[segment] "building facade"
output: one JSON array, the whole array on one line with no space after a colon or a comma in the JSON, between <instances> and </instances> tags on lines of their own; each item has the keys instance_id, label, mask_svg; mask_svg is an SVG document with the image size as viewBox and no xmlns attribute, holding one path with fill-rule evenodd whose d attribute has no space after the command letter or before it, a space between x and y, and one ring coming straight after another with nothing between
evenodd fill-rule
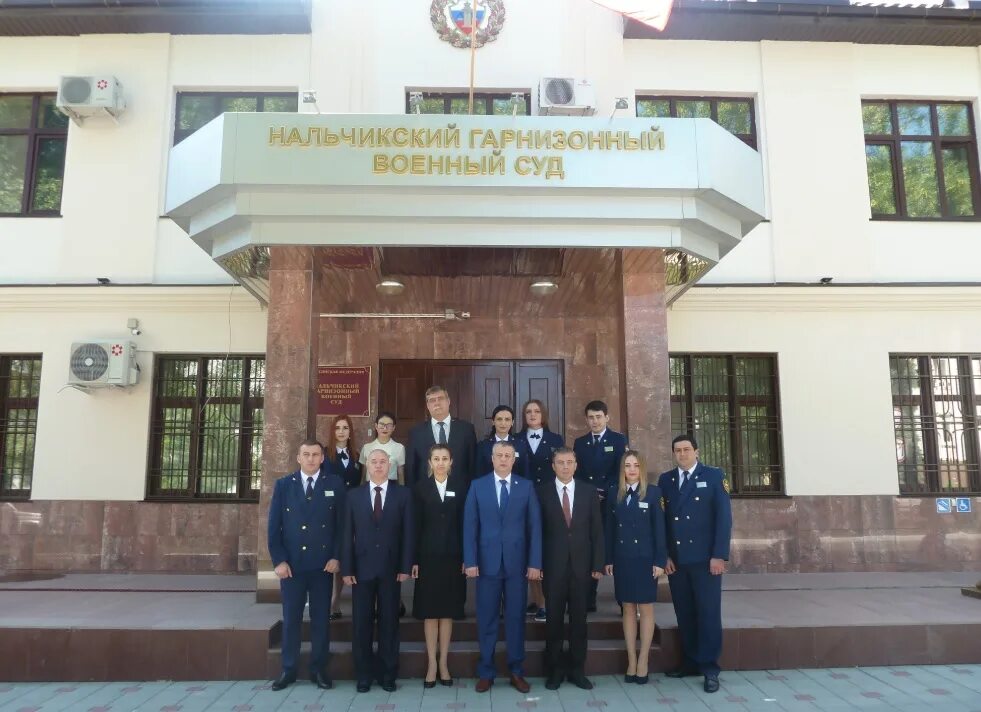
<instances>
[{"instance_id":1,"label":"building facade","mask_svg":"<svg viewBox=\"0 0 981 712\"><path fill-rule=\"evenodd\" d=\"M175 202L174 188L208 178L179 172L205 149L202 132L237 125L222 112L322 113L335 121L443 121L419 114L467 114L470 52L443 41L433 25L434 2L281 2L184 9L163 1L149 16L22 4L0 8L0 527L0 570L246 572L264 570L262 527L270 482L292 468L295 445L308 432L326 440L330 416L316 414L318 366L370 367L369 414L352 413L362 443L378 407L398 412L397 440L424 414L422 391L432 380L447 383L457 411L486 431L493 406L541 396L567 442L586 431L582 406L598 397L610 405L612 424L647 454L652 474L670 468L671 433L694 430L706 461L730 472L734 497L735 571L974 570L981 568L981 189L977 132L981 86L981 34L968 6L930 11L896 7L876 14L842 4L816 22L817 9L802 2L798 21L753 2L723 18L712 2L682 0L665 34L651 33L586 0L510 0L498 37L475 52L476 113L491 123L540 113L542 77L588 79L596 92L591 127L632 119L665 127L670 152L674 119L710 119L732 134L719 144L720 166L758 165L761 204L751 229L709 259L687 244L649 238L672 221L643 212L647 194L605 176L604 190L542 185L533 202L512 186L492 189L493 203L469 200L467 210L488 210L485 226L450 219L433 188L415 221L364 219L357 230L303 198L315 189L298 181L274 191L280 234L259 246L256 227L272 209L237 201L225 240L248 209L252 242L236 263L199 247L211 227L195 196ZM136 345L141 381L127 388L82 391L68 386L73 343L120 339ZM60 76L117 76L128 104L116 122L99 116L75 124L53 109ZM375 318L367 314L440 314L451 308L469 319ZM718 225L753 213L720 199ZM350 206L368 198L341 185L329 199ZM400 297L384 296L375 285L389 277L405 284ZM542 210L550 212L549 243L534 241ZM547 277L559 287L542 297L528 285ZM379 205L397 203L398 185L371 198Z\"/></svg>"}]
</instances>

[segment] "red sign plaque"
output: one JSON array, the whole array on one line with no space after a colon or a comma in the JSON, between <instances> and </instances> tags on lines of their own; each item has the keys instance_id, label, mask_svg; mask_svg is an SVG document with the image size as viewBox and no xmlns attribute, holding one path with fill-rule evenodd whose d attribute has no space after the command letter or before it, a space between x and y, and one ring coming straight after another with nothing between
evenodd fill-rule
<instances>
[{"instance_id":1,"label":"red sign plaque","mask_svg":"<svg viewBox=\"0 0 981 712\"><path fill-rule=\"evenodd\" d=\"M318 402L317 415L333 415L346 414L352 416L369 416L370 366L359 367L319 366L318 371L318 382L317 386Z\"/></svg>"}]
</instances>

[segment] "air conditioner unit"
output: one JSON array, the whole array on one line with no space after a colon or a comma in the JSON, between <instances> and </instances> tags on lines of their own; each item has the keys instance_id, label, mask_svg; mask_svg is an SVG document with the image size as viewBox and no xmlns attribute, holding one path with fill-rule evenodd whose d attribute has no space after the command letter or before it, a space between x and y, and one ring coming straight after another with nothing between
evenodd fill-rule
<instances>
[{"instance_id":1,"label":"air conditioner unit","mask_svg":"<svg viewBox=\"0 0 981 712\"><path fill-rule=\"evenodd\" d=\"M93 340L85 342L72 343L69 374L69 385L84 388L113 387L125 387L137 384L139 380L140 369L136 361L136 346L131 342L120 340Z\"/></svg>"},{"instance_id":2,"label":"air conditioner unit","mask_svg":"<svg viewBox=\"0 0 981 712\"><path fill-rule=\"evenodd\" d=\"M102 76L61 76L56 102L56 107L80 125L84 118L104 114L109 115L115 121L126 107L120 82L113 76L106 75Z\"/></svg>"},{"instance_id":3,"label":"air conditioner unit","mask_svg":"<svg viewBox=\"0 0 981 712\"><path fill-rule=\"evenodd\" d=\"M539 92L539 115L546 115L585 116L595 114L595 92L591 82L582 79L566 78L543 78L540 83Z\"/></svg>"}]
</instances>

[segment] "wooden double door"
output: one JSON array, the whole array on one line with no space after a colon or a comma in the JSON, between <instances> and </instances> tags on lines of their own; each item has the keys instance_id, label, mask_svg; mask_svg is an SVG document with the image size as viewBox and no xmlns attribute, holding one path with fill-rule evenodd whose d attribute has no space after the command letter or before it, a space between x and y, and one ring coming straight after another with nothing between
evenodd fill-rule
<instances>
[{"instance_id":1,"label":"wooden double door","mask_svg":"<svg viewBox=\"0 0 981 712\"><path fill-rule=\"evenodd\" d=\"M410 429L428 417L425 405L425 390L435 384L445 387L451 399L451 415L473 422L479 440L487 436L492 427L492 414L495 407L502 404L512 407L516 414L515 432L521 429L523 420L520 408L528 399L540 399L548 408L550 429L564 437L564 407L563 362L559 360L491 360L483 361L461 360L381 360L380 365L378 408L394 413L398 422L396 440L404 442Z\"/></svg>"}]
</instances>

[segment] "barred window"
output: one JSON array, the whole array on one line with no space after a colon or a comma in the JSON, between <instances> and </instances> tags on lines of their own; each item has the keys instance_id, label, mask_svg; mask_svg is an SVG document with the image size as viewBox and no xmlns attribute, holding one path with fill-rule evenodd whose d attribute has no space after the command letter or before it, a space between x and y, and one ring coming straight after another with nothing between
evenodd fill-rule
<instances>
[{"instance_id":1,"label":"barred window","mask_svg":"<svg viewBox=\"0 0 981 712\"><path fill-rule=\"evenodd\" d=\"M418 114L469 114L469 92L423 92L422 100L418 107ZM512 93L497 93L479 92L474 94L474 115L513 115ZM519 102L517 115L530 115L530 93L523 92L523 103ZM406 92L406 113L417 113L411 97L414 92Z\"/></svg>"},{"instance_id":2,"label":"barred window","mask_svg":"<svg viewBox=\"0 0 981 712\"><path fill-rule=\"evenodd\" d=\"M636 115L640 117L663 118L710 118L751 147L757 149L756 125L753 100L749 98L722 97L659 96L636 96Z\"/></svg>"},{"instance_id":3,"label":"barred window","mask_svg":"<svg viewBox=\"0 0 981 712\"><path fill-rule=\"evenodd\" d=\"M60 214L68 129L68 118L55 108L55 94L0 94L0 216L56 216Z\"/></svg>"},{"instance_id":4,"label":"barred window","mask_svg":"<svg viewBox=\"0 0 981 712\"><path fill-rule=\"evenodd\" d=\"M670 356L670 377L672 428L675 433L692 433L698 441L701 461L720 468L729 474L733 494L752 495L768 495L783 492L784 487L776 357L771 355L675 354Z\"/></svg>"},{"instance_id":5,"label":"barred window","mask_svg":"<svg viewBox=\"0 0 981 712\"><path fill-rule=\"evenodd\" d=\"M31 492L41 369L41 355L0 355L0 499L30 499Z\"/></svg>"},{"instance_id":6,"label":"barred window","mask_svg":"<svg viewBox=\"0 0 981 712\"><path fill-rule=\"evenodd\" d=\"M981 475L979 471L979 422L981 418L981 355L890 355L890 362L899 486L901 494L981 493Z\"/></svg>"},{"instance_id":7,"label":"barred window","mask_svg":"<svg viewBox=\"0 0 981 712\"><path fill-rule=\"evenodd\" d=\"M157 357L154 385L148 484L148 499L181 499L258 500L261 477L261 470L265 361L262 356L236 356L224 357L167 355Z\"/></svg>"},{"instance_id":8,"label":"barred window","mask_svg":"<svg viewBox=\"0 0 981 712\"><path fill-rule=\"evenodd\" d=\"M177 145L188 136L221 114L227 112L296 112L298 108L298 96L296 92L178 92L177 97L175 127L173 144Z\"/></svg>"},{"instance_id":9,"label":"barred window","mask_svg":"<svg viewBox=\"0 0 981 712\"><path fill-rule=\"evenodd\" d=\"M890 101L862 101L862 110L869 191L872 217L876 219L928 219L967 220L976 218L981 200L977 151L972 108L968 102Z\"/></svg>"}]
</instances>

